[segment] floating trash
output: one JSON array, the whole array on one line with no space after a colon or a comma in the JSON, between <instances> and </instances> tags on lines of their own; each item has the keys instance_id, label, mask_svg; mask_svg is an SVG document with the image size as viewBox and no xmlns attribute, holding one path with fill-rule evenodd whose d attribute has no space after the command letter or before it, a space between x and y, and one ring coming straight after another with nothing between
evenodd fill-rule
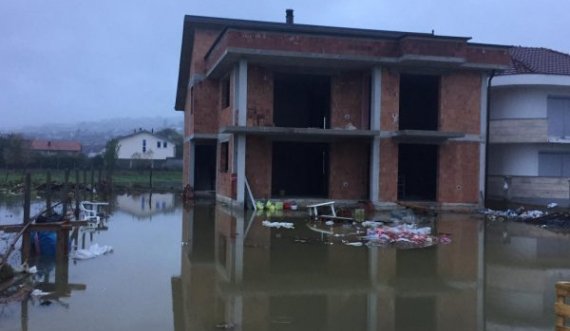
<instances>
[{"instance_id":1,"label":"floating trash","mask_svg":"<svg viewBox=\"0 0 570 331\"><path fill-rule=\"evenodd\" d=\"M101 255L107 254L113 251L113 247L106 245L101 246L96 243L90 246L89 249L80 249L74 252L72 258L78 260L82 260L94 258Z\"/></svg>"},{"instance_id":2,"label":"floating trash","mask_svg":"<svg viewBox=\"0 0 570 331\"><path fill-rule=\"evenodd\" d=\"M273 222L266 220L262 222L262 224L263 226L275 228L281 228L294 229L294 224L289 222Z\"/></svg>"}]
</instances>

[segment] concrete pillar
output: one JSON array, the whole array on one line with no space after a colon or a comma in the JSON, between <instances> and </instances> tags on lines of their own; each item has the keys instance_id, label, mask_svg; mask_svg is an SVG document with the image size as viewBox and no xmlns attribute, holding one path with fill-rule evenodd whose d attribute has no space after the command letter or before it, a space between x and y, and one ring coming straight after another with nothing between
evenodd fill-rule
<instances>
[{"instance_id":1,"label":"concrete pillar","mask_svg":"<svg viewBox=\"0 0 570 331\"><path fill-rule=\"evenodd\" d=\"M247 61L241 59L237 67L237 83L236 88L237 102L238 122L238 126L246 126L247 116L247 88L248 73L247 75L248 68Z\"/></svg>"},{"instance_id":2,"label":"concrete pillar","mask_svg":"<svg viewBox=\"0 0 570 331\"><path fill-rule=\"evenodd\" d=\"M245 205L245 173L246 139L245 135L235 135L234 143L234 147L236 151L235 165L235 169L237 177L236 190L237 190L236 201L238 205L243 206ZM237 75L237 83L236 87L237 101L237 110L238 114L237 119L238 119L237 126L247 126L247 61L241 59L236 69Z\"/></svg>"},{"instance_id":3,"label":"concrete pillar","mask_svg":"<svg viewBox=\"0 0 570 331\"><path fill-rule=\"evenodd\" d=\"M487 142L487 122L489 117L488 110L488 80L489 76L486 74L482 74L481 78L482 80L481 88L480 111L480 133L479 166L479 205L483 207L485 202L486 178L486 157L488 145Z\"/></svg>"},{"instance_id":4,"label":"concrete pillar","mask_svg":"<svg viewBox=\"0 0 570 331\"><path fill-rule=\"evenodd\" d=\"M193 189L195 186L195 148L196 148L194 140L189 140L188 142L189 146L188 161L189 159L188 166L188 183Z\"/></svg>"},{"instance_id":5,"label":"concrete pillar","mask_svg":"<svg viewBox=\"0 0 570 331\"><path fill-rule=\"evenodd\" d=\"M371 72L371 89L370 94L371 98L370 107L370 130L380 130L381 114L381 89L382 71L381 67L374 67ZM380 175L380 139L379 135L374 137L371 145L370 160L369 197L370 201L375 202L379 201Z\"/></svg>"}]
</instances>

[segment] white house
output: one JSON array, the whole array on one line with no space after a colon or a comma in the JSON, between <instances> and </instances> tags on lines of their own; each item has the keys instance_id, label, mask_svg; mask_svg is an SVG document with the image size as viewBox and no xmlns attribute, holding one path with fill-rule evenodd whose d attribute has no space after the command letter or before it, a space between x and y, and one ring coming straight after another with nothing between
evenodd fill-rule
<instances>
[{"instance_id":1,"label":"white house","mask_svg":"<svg viewBox=\"0 0 570 331\"><path fill-rule=\"evenodd\" d=\"M513 47L510 51L512 59L512 68L506 72L494 77L491 82L490 125L490 138L488 172L488 190L490 198L505 198L520 202L539 202L540 200L566 202L570 196L570 55L543 48Z\"/></svg>"},{"instance_id":2,"label":"white house","mask_svg":"<svg viewBox=\"0 0 570 331\"><path fill-rule=\"evenodd\" d=\"M174 210L175 206L175 200L174 193L143 193L145 194L131 195L125 194L117 196L116 200L118 209L131 215L139 219L144 219L151 218L153 215L163 213Z\"/></svg>"},{"instance_id":3,"label":"white house","mask_svg":"<svg viewBox=\"0 0 570 331\"><path fill-rule=\"evenodd\" d=\"M165 160L168 158L173 158L175 155L175 143L165 138L144 130L142 131L138 131L132 134L122 137L118 139L118 160Z\"/></svg>"}]
</instances>

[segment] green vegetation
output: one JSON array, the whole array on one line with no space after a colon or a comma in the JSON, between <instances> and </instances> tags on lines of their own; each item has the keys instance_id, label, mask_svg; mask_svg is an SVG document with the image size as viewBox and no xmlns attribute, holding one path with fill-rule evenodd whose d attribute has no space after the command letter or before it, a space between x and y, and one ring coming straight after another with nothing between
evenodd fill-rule
<instances>
[{"instance_id":1,"label":"green vegetation","mask_svg":"<svg viewBox=\"0 0 570 331\"><path fill-rule=\"evenodd\" d=\"M112 181L115 188L124 188L147 189L150 187L150 173L149 169L132 170L121 170L115 169L112 174ZM178 190L182 189L182 170L162 170L154 169L152 175L152 186L156 189L169 189ZM36 187L46 182L48 170L51 176L51 180L58 183L64 183L65 170L47 169L32 169L28 171L32 174L32 186ZM24 179L25 172L19 169L11 170L4 169L0 169L0 187L11 188L22 184ZM90 185L91 181L91 170L79 170L79 182ZM69 176L69 182L76 182L76 177L75 170L71 170ZM94 182L97 183L99 179L99 171L94 169L93 174ZM101 179L106 180L107 174L101 170Z\"/></svg>"}]
</instances>

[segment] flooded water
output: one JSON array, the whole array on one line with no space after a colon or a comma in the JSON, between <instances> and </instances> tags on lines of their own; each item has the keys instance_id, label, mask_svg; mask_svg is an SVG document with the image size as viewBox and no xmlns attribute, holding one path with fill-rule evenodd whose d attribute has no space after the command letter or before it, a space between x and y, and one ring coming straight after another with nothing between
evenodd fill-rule
<instances>
[{"instance_id":1,"label":"flooded water","mask_svg":"<svg viewBox=\"0 0 570 331\"><path fill-rule=\"evenodd\" d=\"M482 217L462 214L444 214L437 216L434 225L437 232L449 234L452 243L415 249L371 246L349 246L352 228L337 224L326 227L309 226L303 214L275 216L271 220L294 222L294 229L270 228L261 224L268 216L236 215L222 206L199 204L185 210L176 202L173 195L118 196L105 228L79 232L76 243L81 248L93 243L112 246L114 251L110 254L60 265L44 260L35 281L44 288L57 288L61 297L47 305L35 300L0 305L0 330L240 330L553 330L554 283L559 280L570 280L570 235L520 223L484 222ZM0 210L0 219L18 219L17 210L4 206Z\"/></svg>"}]
</instances>

